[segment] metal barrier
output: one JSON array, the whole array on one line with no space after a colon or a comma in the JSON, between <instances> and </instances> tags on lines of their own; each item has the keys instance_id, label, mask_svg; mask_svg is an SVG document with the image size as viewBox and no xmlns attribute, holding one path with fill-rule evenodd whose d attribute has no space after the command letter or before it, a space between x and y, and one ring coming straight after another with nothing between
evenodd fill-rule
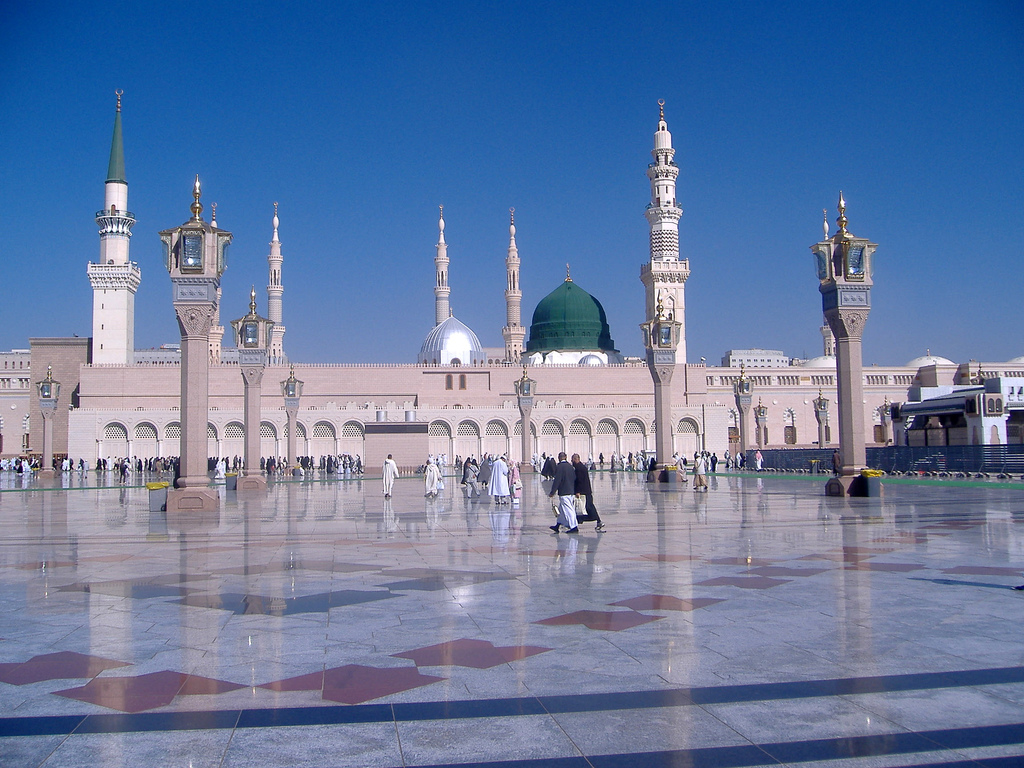
<instances>
[{"instance_id":1,"label":"metal barrier","mask_svg":"<svg viewBox=\"0 0 1024 768\"><path fill-rule=\"evenodd\" d=\"M1024 444L1007 445L961 446L934 446L916 447L902 446L870 447L866 449L868 466L891 473L928 472L1010 474L1024 474ZM831 474L833 448L817 449L779 449L761 448L765 470L800 471ZM747 467L752 468L755 450L747 451Z\"/></svg>"}]
</instances>

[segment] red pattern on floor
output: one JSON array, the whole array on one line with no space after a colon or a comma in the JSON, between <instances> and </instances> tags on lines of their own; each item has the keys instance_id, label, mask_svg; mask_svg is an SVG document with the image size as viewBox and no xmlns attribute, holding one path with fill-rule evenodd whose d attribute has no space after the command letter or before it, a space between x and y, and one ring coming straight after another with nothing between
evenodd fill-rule
<instances>
[{"instance_id":1,"label":"red pattern on floor","mask_svg":"<svg viewBox=\"0 0 1024 768\"><path fill-rule=\"evenodd\" d=\"M131 663L67 651L35 656L26 662L0 663L0 682L16 685L22 685L50 680L81 678L93 678L104 670L132 665Z\"/></svg>"},{"instance_id":2,"label":"red pattern on floor","mask_svg":"<svg viewBox=\"0 0 1024 768\"><path fill-rule=\"evenodd\" d=\"M691 611L718 603L723 602L723 599L707 598L701 598L681 599L673 596L650 594L608 604L614 606L631 608L635 611L648 610L658 610Z\"/></svg>"},{"instance_id":3,"label":"red pattern on floor","mask_svg":"<svg viewBox=\"0 0 1024 768\"><path fill-rule=\"evenodd\" d=\"M496 647L488 641L469 639L460 639L391 655L395 657L410 659L418 666L460 666L481 669L491 668L506 663L553 650L549 648L533 646L520 646Z\"/></svg>"},{"instance_id":4,"label":"red pattern on floor","mask_svg":"<svg viewBox=\"0 0 1024 768\"><path fill-rule=\"evenodd\" d=\"M608 612L584 610L533 622L537 624L549 626L576 625L583 625L593 630L614 631L621 631L664 618L660 616L648 616L631 611L622 611Z\"/></svg>"}]
</instances>

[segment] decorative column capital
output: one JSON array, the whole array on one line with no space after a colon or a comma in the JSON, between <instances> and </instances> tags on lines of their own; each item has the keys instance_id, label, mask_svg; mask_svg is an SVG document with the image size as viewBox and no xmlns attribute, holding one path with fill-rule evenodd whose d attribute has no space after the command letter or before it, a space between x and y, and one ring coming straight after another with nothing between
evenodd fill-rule
<instances>
[{"instance_id":1,"label":"decorative column capital","mask_svg":"<svg viewBox=\"0 0 1024 768\"><path fill-rule=\"evenodd\" d=\"M175 310L182 337L197 338L208 337L211 330L214 307L214 303L179 304L175 303Z\"/></svg>"},{"instance_id":2,"label":"decorative column capital","mask_svg":"<svg viewBox=\"0 0 1024 768\"><path fill-rule=\"evenodd\" d=\"M856 309L834 308L825 312L825 319L837 339L850 339L861 340L868 315L869 309Z\"/></svg>"}]
</instances>

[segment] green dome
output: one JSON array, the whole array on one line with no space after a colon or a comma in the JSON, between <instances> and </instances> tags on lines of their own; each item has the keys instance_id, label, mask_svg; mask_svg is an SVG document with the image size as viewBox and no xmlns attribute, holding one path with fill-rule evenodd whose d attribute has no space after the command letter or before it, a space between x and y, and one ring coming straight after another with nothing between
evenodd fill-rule
<instances>
[{"instance_id":1,"label":"green dome","mask_svg":"<svg viewBox=\"0 0 1024 768\"><path fill-rule=\"evenodd\" d=\"M599 301L568 279L539 302L534 312L530 330L530 336L526 349L527 353L539 352L543 353L560 350L599 350L607 352L616 352L604 310Z\"/></svg>"}]
</instances>

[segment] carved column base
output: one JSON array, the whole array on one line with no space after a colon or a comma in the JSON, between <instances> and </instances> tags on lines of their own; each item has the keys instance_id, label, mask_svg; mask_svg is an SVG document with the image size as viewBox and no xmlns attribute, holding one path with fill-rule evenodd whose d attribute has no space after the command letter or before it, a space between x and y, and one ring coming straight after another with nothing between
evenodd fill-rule
<instances>
[{"instance_id":1,"label":"carved column base","mask_svg":"<svg viewBox=\"0 0 1024 768\"><path fill-rule=\"evenodd\" d=\"M519 463L519 470L521 475L530 474L535 474L536 472L532 463L528 461L524 461Z\"/></svg>"},{"instance_id":2,"label":"carved column base","mask_svg":"<svg viewBox=\"0 0 1024 768\"><path fill-rule=\"evenodd\" d=\"M250 492L256 492L261 493L266 491L267 485L265 478L260 475L240 475L237 480L237 493Z\"/></svg>"},{"instance_id":3,"label":"carved column base","mask_svg":"<svg viewBox=\"0 0 1024 768\"><path fill-rule=\"evenodd\" d=\"M55 470L51 468L43 468L38 470L36 474L39 478L53 478L57 474Z\"/></svg>"},{"instance_id":4,"label":"carved column base","mask_svg":"<svg viewBox=\"0 0 1024 768\"><path fill-rule=\"evenodd\" d=\"M175 518L177 528L200 525L210 525L210 514L219 519L219 497L216 491L208 487L181 487L168 490L167 502L168 526Z\"/></svg>"}]
</instances>

